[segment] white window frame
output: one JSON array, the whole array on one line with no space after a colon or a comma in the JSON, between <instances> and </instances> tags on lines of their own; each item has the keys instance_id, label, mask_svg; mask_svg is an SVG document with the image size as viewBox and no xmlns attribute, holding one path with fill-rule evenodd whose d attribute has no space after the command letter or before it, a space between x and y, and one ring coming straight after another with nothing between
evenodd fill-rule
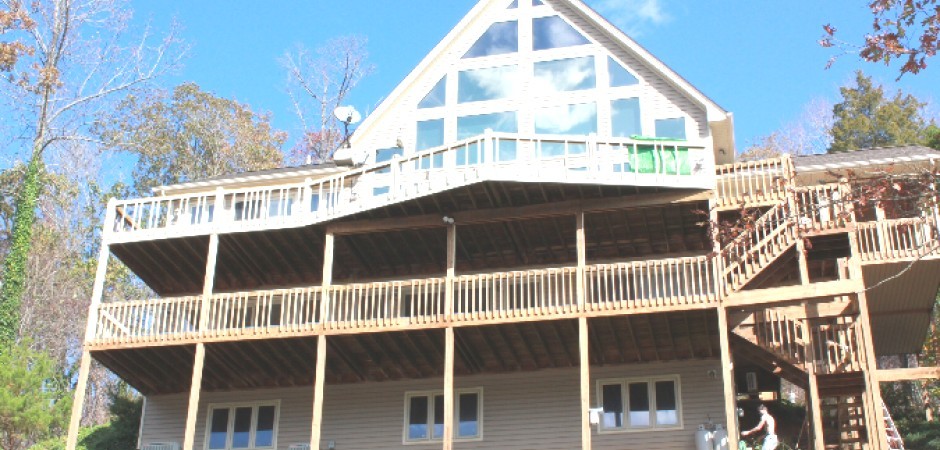
<instances>
[{"instance_id":1,"label":"white window frame","mask_svg":"<svg viewBox=\"0 0 940 450\"><path fill-rule=\"evenodd\" d=\"M442 438L435 438L433 432L434 422L434 396L443 395L443 389L433 391L406 391L404 398L404 411L402 435L402 444L407 445L417 445L442 442ZM454 389L454 404L453 437L454 441L466 442L483 441L483 387L478 388ZM478 432L476 436L464 437L459 436L459 401L461 394L477 394L477 412ZM411 404L411 399L415 397L428 397L428 437L424 439L409 439L408 434Z\"/></svg>"},{"instance_id":2,"label":"white window frame","mask_svg":"<svg viewBox=\"0 0 940 450\"><path fill-rule=\"evenodd\" d=\"M208 449L211 434L212 416L216 409L229 409L228 425L226 437L226 450L231 449L235 416L234 411L238 408L252 407L252 419L249 442L254 443L258 417L257 412L260 407L271 406L275 407L273 427L272 431L273 435L272 446L258 447L249 447L243 450L273 450L278 448L278 436L280 413L280 400L273 400L269 401L246 402L226 403L216 403L207 405L207 409L205 435L203 448Z\"/></svg>"},{"instance_id":3,"label":"white window frame","mask_svg":"<svg viewBox=\"0 0 940 450\"><path fill-rule=\"evenodd\" d=\"M596 380L596 395L597 405L602 409L604 404L603 393L603 387L607 385L621 385L621 393L622 409L624 416L624 424L620 427L604 427L603 412L598 428L598 434L649 432L654 432L684 429L682 402L681 378L679 374L650 377L615 378ZM650 406L650 425L643 427L631 427L629 421L629 384L646 383ZM675 388L677 424L659 425L656 420L657 406L655 387L655 383L661 381L673 381Z\"/></svg>"}]
</instances>

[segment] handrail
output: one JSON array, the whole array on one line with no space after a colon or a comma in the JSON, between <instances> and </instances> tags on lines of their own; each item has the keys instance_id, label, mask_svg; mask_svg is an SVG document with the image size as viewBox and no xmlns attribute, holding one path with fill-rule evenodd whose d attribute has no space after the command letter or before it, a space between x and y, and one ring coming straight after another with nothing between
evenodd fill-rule
<instances>
[{"instance_id":1,"label":"handrail","mask_svg":"<svg viewBox=\"0 0 940 450\"><path fill-rule=\"evenodd\" d=\"M716 187L716 206L720 208L739 207L757 203L770 203L782 201L786 198L788 187L792 179L794 170L791 158L787 154L780 157L753 161L737 162L716 167L717 182Z\"/></svg>"},{"instance_id":2,"label":"handrail","mask_svg":"<svg viewBox=\"0 0 940 450\"><path fill-rule=\"evenodd\" d=\"M796 239L792 218L788 216L788 205L781 203L771 208L754 222L753 228L736 237L722 248L721 255L723 266L722 279L732 289L736 290L743 286L758 273L767 264L773 261L781 251L789 247Z\"/></svg>"},{"instance_id":3,"label":"handrail","mask_svg":"<svg viewBox=\"0 0 940 450\"><path fill-rule=\"evenodd\" d=\"M519 179L520 175L531 181L550 179L560 181L712 188L713 159L705 148L680 141L648 141L590 136L546 136L488 132L483 135L387 161L371 164L307 182L232 189L219 188L215 191L115 201L118 219L105 230L119 239L197 233L220 230L242 231L273 226L303 226L356 213L396 201L405 200L483 179Z\"/></svg>"},{"instance_id":4,"label":"handrail","mask_svg":"<svg viewBox=\"0 0 940 450\"><path fill-rule=\"evenodd\" d=\"M860 257L863 262L886 261L913 258L921 258L940 251L940 242L938 242L938 231L935 216L914 218L892 219L873 222L861 222L857 224L856 235L858 240Z\"/></svg>"},{"instance_id":5,"label":"handrail","mask_svg":"<svg viewBox=\"0 0 940 450\"><path fill-rule=\"evenodd\" d=\"M799 186L793 191L796 198L797 214L801 230L808 231L822 231L843 226L850 221L850 216L852 209L846 184L838 183L831 183L813 186Z\"/></svg>"}]
</instances>

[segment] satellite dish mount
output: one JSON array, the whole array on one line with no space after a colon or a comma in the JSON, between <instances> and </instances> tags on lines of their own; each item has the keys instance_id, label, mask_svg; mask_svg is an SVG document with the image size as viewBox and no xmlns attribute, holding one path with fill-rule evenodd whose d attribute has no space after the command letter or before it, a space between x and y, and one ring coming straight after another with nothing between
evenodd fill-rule
<instances>
[{"instance_id":1,"label":"satellite dish mount","mask_svg":"<svg viewBox=\"0 0 940 450\"><path fill-rule=\"evenodd\" d=\"M339 106L334 111L334 117L344 124L344 138L339 148L350 148L349 138L352 136L349 127L360 122L362 118L360 113L352 106Z\"/></svg>"}]
</instances>

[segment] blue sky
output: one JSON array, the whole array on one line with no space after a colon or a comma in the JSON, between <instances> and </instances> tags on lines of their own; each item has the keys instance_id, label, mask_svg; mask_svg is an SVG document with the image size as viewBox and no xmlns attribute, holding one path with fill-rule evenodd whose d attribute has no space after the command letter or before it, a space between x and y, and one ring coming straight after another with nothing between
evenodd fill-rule
<instances>
[{"instance_id":1,"label":"blue sky","mask_svg":"<svg viewBox=\"0 0 940 450\"><path fill-rule=\"evenodd\" d=\"M896 68L862 62L848 54L826 71L826 63L837 51L818 46L823 24L832 23L844 38L859 41L872 20L863 0L795 0L787 1L733 0L697 1L673 0L586 0L592 6L715 101L735 114L738 149L797 118L807 103L817 99L837 100L838 87L852 81L854 70L861 68L891 89L898 88L934 103L931 114L937 114L940 87L940 58L934 58L926 72L896 81ZM477 2L473 0L362 0L358 1L136 0L132 2L138 23L149 21L159 29L175 19L183 26L182 37L191 48L183 70L163 82L168 86L190 80L219 96L232 97L273 115L276 126L295 135L300 129L284 89L286 76L277 59L298 43L314 49L332 37L350 34L365 35L369 41L370 60L376 71L362 82L348 102L367 112L380 102Z\"/></svg>"}]
</instances>

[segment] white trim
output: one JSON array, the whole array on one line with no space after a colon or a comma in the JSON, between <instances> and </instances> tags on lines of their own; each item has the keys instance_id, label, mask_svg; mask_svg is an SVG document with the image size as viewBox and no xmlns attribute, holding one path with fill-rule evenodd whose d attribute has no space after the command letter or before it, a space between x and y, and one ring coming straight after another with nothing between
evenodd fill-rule
<instances>
[{"instance_id":1,"label":"white trim","mask_svg":"<svg viewBox=\"0 0 940 450\"><path fill-rule=\"evenodd\" d=\"M203 449L209 449L209 439L211 434L212 416L215 409L229 409L229 415L226 436L226 450L231 449L232 429L235 417L234 410L238 408L252 407L252 420L250 432L249 442L254 443L258 417L257 412L259 407L272 406L275 408L274 414L272 446L260 447L251 447L242 450L274 450L278 448L278 437L280 414L281 409L280 406L281 399L276 400L267 400L248 402L212 403L207 405L205 433L203 445Z\"/></svg>"},{"instance_id":2,"label":"white trim","mask_svg":"<svg viewBox=\"0 0 940 450\"><path fill-rule=\"evenodd\" d=\"M597 427L598 434L632 433L645 432L657 432L683 430L684 424L681 389L681 376L677 374L645 377L609 378L596 380L596 398L598 407L602 409L599 423ZM650 407L650 427L638 427L630 428L629 423L629 391L628 384L647 383ZM656 400L655 383L661 381L672 381L675 385L677 425L657 425L656 420L657 409ZM604 385L621 385L621 392L622 408L624 416L624 426L615 428L605 428L603 416L603 389Z\"/></svg>"},{"instance_id":3,"label":"white trim","mask_svg":"<svg viewBox=\"0 0 940 450\"><path fill-rule=\"evenodd\" d=\"M425 390L421 391L406 391L404 397L404 412L402 430L402 445L416 445L439 444L443 439L433 437L434 397L443 394L443 390ZM454 442L467 442L482 441L484 433L483 402L483 387L454 389ZM415 397L428 397L428 435L427 439L413 440L408 440L408 432L410 413L410 400ZM477 412L478 432L476 436L470 437L459 437L460 394L477 394Z\"/></svg>"}]
</instances>

